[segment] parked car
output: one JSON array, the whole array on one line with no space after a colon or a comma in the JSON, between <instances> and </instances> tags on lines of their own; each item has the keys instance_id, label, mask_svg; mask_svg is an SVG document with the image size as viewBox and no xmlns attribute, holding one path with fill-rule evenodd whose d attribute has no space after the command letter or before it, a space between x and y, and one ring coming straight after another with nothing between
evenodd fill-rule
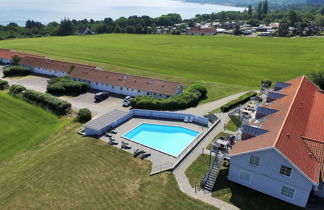
<instances>
[{"instance_id":1,"label":"parked car","mask_svg":"<svg viewBox=\"0 0 324 210\"><path fill-rule=\"evenodd\" d=\"M124 100L122 105L124 106L122 107L129 107L131 103L131 101L129 100Z\"/></svg>"},{"instance_id":2,"label":"parked car","mask_svg":"<svg viewBox=\"0 0 324 210\"><path fill-rule=\"evenodd\" d=\"M129 107L130 106L132 97L130 96L126 96L123 101L123 104L121 104L125 107Z\"/></svg>"},{"instance_id":3,"label":"parked car","mask_svg":"<svg viewBox=\"0 0 324 210\"><path fill-rule=\"evenodd\" d=\"M108 98L109 97L109 93L107 92L98 92L100 93L96 93L94 97L95 101L95 102L99 102L104 100Z\"/></svg>"},{"instance_id":4,"label":"parked car","mask_svg":"<svg viewBox=\"0 0 324 210\"><path fill-rule=\"evenodd\" d=\"M132 97L130 96L126 96L124 99L124 101L130 101Z\"/></svg>"}]
</instances>

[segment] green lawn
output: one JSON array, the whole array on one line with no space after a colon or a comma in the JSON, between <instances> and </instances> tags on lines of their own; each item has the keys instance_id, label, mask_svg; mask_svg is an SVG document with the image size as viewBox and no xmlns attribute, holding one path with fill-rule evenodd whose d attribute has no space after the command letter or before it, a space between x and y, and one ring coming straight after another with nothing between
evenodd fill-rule
<instances>
[{"instance_id":1,"label":"green lawn","mask_svg":"<svg viewBox=\"0 0 324 210\"><path fill-rule=\"evenodd\" d=\"M233 37L180 36L168 35L145 35L123 34L107 34L103 35L36 38L32 39L20 39L0 41L0 47L47 55L51 57L98 65L108 70L177 81L181 82L187 85L194 81L205 81L210 89L209 100L219 98L240 91L258 88L262 79L270 79L274 81L284 81L307 73L311 71L324 69L324 40L320 38L307 39L303 38L294 38L290 39L280 38L255 38Z\"/></svg>"},{"instance_id":2,"label":"green lawn","mask_svg":"<svg viewBox=\"0 0 324 210\"><path fill-rule=\"evenodd\" d=\"M151 165L150 161L133 158L131 154L109 146L95 139L82 137L76 133L81 125L77 123L69 123L66 127L54 134L36 148L25 152L21 155L12 157L6 163L0 163L0 209L216 209L204 203L187 196L179 190L176 180L171 173L165 173L154 176L149 176Z\"/></svg>"},{"instance_id":3,"label":"green lawn","mask_svg":"<svg viewBox=\"0 0 324 210\"><path fill-rule=\"evenodd\" d=\"M279 200L258 192L234 183L227 180L228 172L228 168L223 167L220 172L218 177L214 191L212 194L213 197L216 197L224 201L232 204L243 210L258 210L262 209L291 210L300 210L302 209ZM200 183L200 181L204 176L208 169L209 159L209 155L202 155L197 158L197 160L186 170L186 174L192 187L194 187L196 182Z\"/></svg>"},{"instance_id":4,"label":"green lawn","mask_svg":"<svg viewBox=\"0 0 324 210\"><path fill-rule=\"evenodd\" d=\"M62 123L57 117L45 111L40 108L34 106L15 98L10 96L3 92L0 92L0 153L0 162L5 160L9 158L15 154L33 148L45 139L50 136L50 134L56 131L61 127Z\"/></svg>"},{"instance_id":5,"label":"green lawn","mask_svg":"<svg viewBox=\"0 0 324 210\"><path fill-rule=\"evenodd\" d=\"M225 126L226 131L227 130L236 132L238 128L238 126L232 121L234 120L230 120Z\"/></svg>"}]
</instances>

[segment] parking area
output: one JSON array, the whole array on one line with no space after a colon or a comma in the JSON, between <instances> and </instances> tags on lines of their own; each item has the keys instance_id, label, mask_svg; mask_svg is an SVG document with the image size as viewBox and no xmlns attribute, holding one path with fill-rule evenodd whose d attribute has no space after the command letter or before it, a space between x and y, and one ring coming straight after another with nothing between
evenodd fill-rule
<instances>
[{"instance_id":1,"label":"parking area","mask_svg":"<svg viewBox=\"0 0 324 210\"><path fill-rule=\"evenodd\" d=\"M109 98L99 103L95 103L94 100L95 93L100 91L90 90L89 92L79 95L81 96L74 97L62 96L60 98L69 102L72 104L72 108L75 109L87 108L95 115L101 115L116 109L127 111L130 109L122 106L123 100L125 96L121 95L114 94L110 94ZM0 78L9 82L9 85L18 84L30 89L38 91L45 93L46 92L47 82L51 77L42 76L38 75L33 75L22 77L6 78L2 78L3 74L2 73L2 66L0 66Z\"/></svg>"}]
</instances>

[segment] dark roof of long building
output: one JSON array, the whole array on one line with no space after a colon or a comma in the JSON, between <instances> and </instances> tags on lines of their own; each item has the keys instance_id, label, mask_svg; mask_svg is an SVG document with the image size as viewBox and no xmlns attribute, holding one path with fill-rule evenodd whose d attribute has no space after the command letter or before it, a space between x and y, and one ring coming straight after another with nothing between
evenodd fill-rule
<instances>
[{"instance_id":1,"label":"dark roof of long building","mask_svg":"<svg viewBox=\"0 0 324 210\"><path fill-rule=\"evenodd\" d=\"M26 57L24 57L20 62L20 64L36 67L41 68L59 71L67 73L74 69L83 68L96 69L96 67L94 66L79 64L68 62L61 61L48 59L44 58L40 58L28 56Z\"/></svg>"},{"instance_id":2,"label":"dark roof of long building","mask_svg":"<svg viewBox=\"0 0 324 210\"><path fill-rule=\"evenodd\" d=\"M112 85L122 87L133 89L165 95L172 96L176 95L181 84L174 82L143 77L124 74L111 72L102 70L99 70L94 66L85 65L67 62L42 58L27 56L22 59L20 63L21 64L40 68L47 69L69 73L71 77L84 80Z\"/></svg>"},{"instance_id":3,"label":"dark roof of long building","mask_svg":"<svg viewBox=\"0 0 324 210\"><path fill-rule=\"evenodd\" d=\"M139 90L155 93L172 96L177 94L177 91L180 85L180 83L173 82L142 77L130 75L111 72L100 70L96 70L85 68L77 68L71 72L70 77L74 78L102 83L122 87Z\"/></svg>"}]
</instances>

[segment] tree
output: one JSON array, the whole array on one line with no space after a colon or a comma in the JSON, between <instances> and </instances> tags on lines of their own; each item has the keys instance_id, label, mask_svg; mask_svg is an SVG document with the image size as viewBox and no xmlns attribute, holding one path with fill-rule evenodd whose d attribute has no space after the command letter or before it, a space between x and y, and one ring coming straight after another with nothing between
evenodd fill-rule
<instances>
[{"instance_id":1,"label":"tree","mask_svg":"<svg viewBox=\"0 0 324 210\"><path fill-rule=\"evenodd\" d=\"M259 2L258 4L256 14L257 12L257 18L260 20L262 20L263 16L263 9L262 2Z\"/></svg>"},{"instance_id":2,"label":"tree","mask_svg":"<svg viewBox=\"0 0 324 210\"><path fill-rule=\"evenodd\" d=\"M77 120L79 122L84 123L89 122L87 121L91 120L92 116L91 111L89 109L85 108L81 109L80 109L77 115L76 121Z\"/></svg>"},{"instance_id":3,"label":"tree","mask_svg":"<svg viewBox=\"0 0 324 210\"><path fill-rule=\"evenodd\" d=\"M248 14L249 18L251 18L253 13L253 9L252 5L249 5L248 8Z\"/></svg>"},{"instance_id":4,"label":"tree","mask_svg":"<svg viewBox=\"0 0 324 210\"><path fill-rule=\"evenodd\" d=\"M321 8L319 11L320 14L324 15L324 6L322 7Z\"/></svg>"},{"instance_id":5,"label":"tree","mask_svg":"<svg viewBox=\"0 0 324 210\"><path fill-rule=\"evenodd\" d=\"M323 15L317 14L319 15L316 15L314 20L315 24L319 27L324 27L324 15Z\"/></svg>"},{"instance_id":6,"label":"tree","mask_svg":"<svg viewBox=\"0 0 324 210\"><path fill-rule=\"evenodd\" d=\"M298 14L295 12L297 11L291 10L288 12L288 18L290 26L294 26L298 21Z\"/></svg>"},{"instance_id":7,"label":"tree","mask_svg":"<svg viewBox=\"0 0 324 210\"><path fill-rule=\"evenodd\" d=\"M263 13L263 17L265 17L267 15L268 11L268 0L264 0L262 4L263 9L262 7L263 11L262 9Z\"/></svg>"},{"instance_id":8,"label":"tree","mask_svg":"<svg viewBox=\"0 0 324 210\"><path fill-rule=\"evenodd\" d=\"M319 71L317 72L312 72L308 74L309 79L315 83L317 85L323 90L324 88L324 71Z\"/></svg>"},{"instance_id":9,"label":"tree","mask_svg":"<svg viewBox=\"0 0 324 210\"><path fill-rule=\"evenodd\" d=\"M19 56L15 55L13 57L12 55L11 61L11 65L18 65L21 60L21 58Z\"/></svg>"},{"instance_id":10,"label":"tree","mask_svg":"<svg viewBox=\"0 0 324 210\"><path fill-rule=\"evenodd\" d=\"M289 33L289 24L287 20L285 19L281 20L279 23L279 27L278 32L279 36L284 36L284 37L288 35Z\"/></svg>"},{"instance_id":11,"label":"tree","mask_svg":"<svg viewBox=\"0 0 324 210\"><path fill-rule=\"evenodd\" d=\"M261 88L270 88L272 84L271 80L262 80L261 83Z\"/></svg>"},{"instance_id":12,"label":"tree","mask_svg":"<svg viewBox=\"0 0 324 210\"><path fill-rule=\"evenodd\" d=\"M59 27L58 34L59 36L63 36L72 35L74 31L73 25L71 21L68 19L64 18L61 22Z\"/></svg>"},{"instance_id":13,"label":"tree","mask_svg":"<svg viewBox=\"0 0 324 210\"><path fill-rule=\"evenodd\" d=\"M233 33L235 35L240 35L241 34L240 27L238 24L236 25L235 25Z\"/></svg>"}]
</instances>

